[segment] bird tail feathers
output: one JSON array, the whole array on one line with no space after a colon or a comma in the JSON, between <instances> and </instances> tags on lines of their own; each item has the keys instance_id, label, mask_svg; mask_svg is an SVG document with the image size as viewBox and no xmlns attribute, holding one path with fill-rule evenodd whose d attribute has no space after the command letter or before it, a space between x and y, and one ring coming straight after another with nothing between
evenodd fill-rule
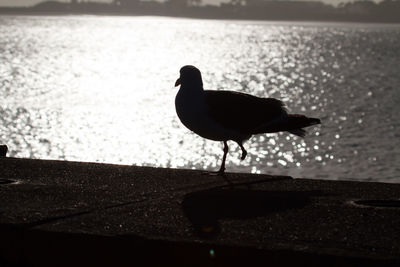
<instances>
[{"instance_id":1,"label":"bird tail feathers","mask_svg":"<svg viewBox=\"0 0 400 267\"><path fill-rule=\"evenodd\" d=\"M285 117L277 120L255 130L252 134L265 133L272 133L276 132L287 131L290 133L303 138L306 134L306 132L303 128L322 123L319 119L315 118L309 118L303 115L295 114L289 114Z\"/></svg>"},{"instance_id":2,"label":"bird tail feathers","mask_svg":"<svg viewBox=\"0 0 400 267\"><path fill-rule=\"evenodd\" d=\"M288 131L289 132L300 137L304 137L306 135L306 131L301 128L308 127L314 125L320 124L321 123L320 119L316 118L309 118L303 115L295 114L289 114L288 116L288 120L286 124L287 127L289 128Z\"/></svg>"},{"instance_id":3,"label":"bird tail feathers","mask_svg":"<svg viewBox=\"0 0 400 267\"><path fill-rule=\"evenodd\" d=\"M297 129L288 131L290 133L297 136L304 138L307 132L306 131L306 130L299 128L301 129Z\"/></svg>"}]
</instances>

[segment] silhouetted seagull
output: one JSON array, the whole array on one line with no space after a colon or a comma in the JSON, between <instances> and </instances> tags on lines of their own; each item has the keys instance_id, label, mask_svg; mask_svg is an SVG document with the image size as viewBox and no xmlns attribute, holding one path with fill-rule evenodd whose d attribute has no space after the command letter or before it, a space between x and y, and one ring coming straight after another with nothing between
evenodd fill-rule
<instances>
[{"instance_id":1,"label":"silhouetted seagull","mask_svg":"<svg viewBox=\"0 0 400 267\"><path fill-rule=\"evenodd\" d=\"M272 98L262 98L243 93L231 91L224 91L204 90L201 73L196 67L188 65L180 68L180 76L176 81L175 86L181 85L175 99L176 112L182 123L189 129L204 138L216 141L222 141L224 145L222 163L220 168L217 174L223 174L225 170L225 162L228 149L227 140L235 141L240 147L242 151L241 160L245 159L247 152L243 146L243 142L249 139L252 135L266 133L272 133L286 131L297 136L304 137L307 132L302 128L321 123L318 118L309 118L303 115L295 114L288 114L283 103L279 100Z\"/></svg>"}]
</instances>

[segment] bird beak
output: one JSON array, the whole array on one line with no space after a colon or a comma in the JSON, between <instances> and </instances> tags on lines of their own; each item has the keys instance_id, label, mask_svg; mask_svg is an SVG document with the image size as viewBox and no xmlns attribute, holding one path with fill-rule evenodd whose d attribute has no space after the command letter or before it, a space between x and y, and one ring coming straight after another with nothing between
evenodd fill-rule
<instances>
[{"instance_id":1,"label":"bird beak","mask_svg":"<svg viewBox=\"0 0 400 267\"><path fill-rule=\"evenodd\" d=\"M175 87L181 84L181 81L179 77L176 81L175 86Z\"/></svg>"}]
</instances>

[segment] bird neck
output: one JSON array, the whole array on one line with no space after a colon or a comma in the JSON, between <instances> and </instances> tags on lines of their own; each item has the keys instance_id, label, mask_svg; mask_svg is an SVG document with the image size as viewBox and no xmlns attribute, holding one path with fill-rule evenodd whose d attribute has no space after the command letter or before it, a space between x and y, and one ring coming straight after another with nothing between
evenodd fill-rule
<instances>
[{"instance_id":1,"label":"bird neck","mask_svg":"<svg viewBox=\"0 0 400 267\"><path fill-rule=\"evenodd\" d=\"M180 91L184 92L185 94L194 95L202 94L204 93L204 89L203 89L202 85L192 85L186 86L188 85L182 85L180 89Z\"/></svg>"}]
</instances>

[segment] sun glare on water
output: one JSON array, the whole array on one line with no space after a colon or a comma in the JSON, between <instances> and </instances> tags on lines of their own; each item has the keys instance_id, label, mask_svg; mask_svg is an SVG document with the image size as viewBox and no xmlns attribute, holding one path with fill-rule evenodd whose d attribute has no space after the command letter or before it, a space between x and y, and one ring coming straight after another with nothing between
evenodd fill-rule
<instances>
[{"instance_id":1,"label":"sun glare on water","mask_svg":"<svg viewBox=\"0 0 400 267\"><path fill-rule=\"evenodd\" d=\"M11 17L0 17L0 54L1 110L0 141L9 145L9 156L52 159L57 159L214 170L218 168L222 154L222 145L216 142L205 140L192 133L181 124L175 113L174 99L178 89L173 87L183 65L195 65L202 71L205 89L235 90L263 97L275 97L283 100L292 112L322 118L322 126L310 128L308 137L301 139L284 133L254 136L245 146L249 153L245 161L240 162L240 149L232 144L227 160L227 171L280 174L324 178L329 178L332 171L338 176L351 178L364 177L363 170L369 166L368 177L381 173L377 167L375 173L373 167L384 164L391 158L399 158L396 151L390 149L397 141L389 134L398 132L397 125L387 125L392 131L383 131L384 127L378 125L372 130L364 131L369 115L384 113L386 118L396 117L390 104L394 97L384 88L395 88L399 82L394 68L388 67L386 77L370 70L382 68L377 59L385 56L386 66L396 65L398 54L387 55L365 42L356 43L367 35L379 34L349 27L319 26L308 25L296 26L288 24L135 17ZM354 174L346 166L350 160L360 171ZM386 39L386 45L397 46L391 39ZM376 102L377 97L386 101L387 106ZM367 81L371 88L355 81ZM390 170L387 179L396 179ZM338 88L345 91L345 97L339 93ZM381 156L377 151L390 151ZM353 49L355 43L364 48ZM368 69L354 73L366 65ZM400 49L385 49L387 53ZM369 135L359 136L359 132ZM381 123L386 121L372 120Z\"/></svg>"}]
</instances>

